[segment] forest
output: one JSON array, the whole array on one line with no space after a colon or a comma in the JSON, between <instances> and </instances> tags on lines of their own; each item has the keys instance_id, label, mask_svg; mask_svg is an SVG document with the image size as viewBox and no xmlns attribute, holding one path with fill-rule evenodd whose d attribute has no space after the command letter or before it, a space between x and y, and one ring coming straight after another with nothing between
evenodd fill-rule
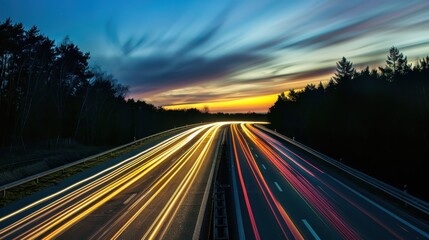
<instances>
[{"instance_id":1,"label":"forest","mask_svg":"<svg viewBox=\"0 0 429 240\"><path fill-rule=\"evenodd\" d=\"M385 66L374 69L367 67L360 70L355 69L352 62L343 57L336 64L336 72L327 84L309 84L303 89L296 90L292 89L286 93L281 93L274 105L270 108L267 116L272 128L348 165L401 189L407 188L407 192L429 201L429 193L423 186L429 181L427 163L429 151L429 55L412 64L408 62L407 57L395 47L390 47L387 51L387 57Z\"/></svg>"},{"instance_id":2,"label":"forest","mask_svg":"<svg viewBox=\"0 0 429 240\"><path fill-rule=\"evenodd\" d=\"M90 54L82 52L79 48L67 38L58 44L40 33L39 29L35 26L25 30L22 23L15 23L9 18L0 24L0 150L7 151L26 151L29 146L39 146L50 149L55 149L62 142L77 142L84 145L105 146L110 146L128 142L171 128L194 123L223 120L241 120L245 119L266 120L264 115L252 113L246 114L230 114L218 113L210 114L207 110L203 111L197 109L167 110L139 100L127 99L128 87L121 84L112 75L105 72L99 67L91 67L89 63Z\"/></svg>"}]
</instances>

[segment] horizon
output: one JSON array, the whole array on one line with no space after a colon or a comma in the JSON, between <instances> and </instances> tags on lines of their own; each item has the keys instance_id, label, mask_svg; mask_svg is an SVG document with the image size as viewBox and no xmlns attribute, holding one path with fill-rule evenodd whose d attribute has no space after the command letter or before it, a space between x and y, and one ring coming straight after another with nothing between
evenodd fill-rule
<instances>
[{"instance_id":1,"label":"horizon","mask_svg":"<svg viewBox=\"0 0 429 240\"><path fill-rule=\"evenodd\" d=\"M101 1L78 1L71 4L59 5L47 0L35 3L28 0L4 1L0 16L10 17L14 23L23 23L26 28L36 25L42 34L60 43L66 36L84 52L91 52L91 66L99 66L122 84L129 86L128 98L144 101L168 109L209 107L212 112L267 112L280 93L302 88L311 83L327 82L335 70L335 64L343 55L357 66L383 66L388 50L391 46L398 47L412 62L427 55L429 47L429 30L425 26L429 19L429 2L422 1L394 2L381 0L375 1L351 2L339 4L335 1L320 3L312 1L298 2L294 1L278 2L255 1L245 2L210 1L203 4L196 1L187 1L179 3L168 1L129 2L125 4Z\"/></svg>"}]
</instances>

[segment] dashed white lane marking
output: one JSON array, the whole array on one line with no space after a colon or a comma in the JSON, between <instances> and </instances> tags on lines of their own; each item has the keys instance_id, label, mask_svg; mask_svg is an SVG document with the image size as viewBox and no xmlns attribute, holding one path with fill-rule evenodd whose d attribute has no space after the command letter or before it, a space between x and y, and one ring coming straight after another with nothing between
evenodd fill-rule
<instances>
[{"instance_id":1,"label":"dashed white lane marking","mask_svg":"<svg viewBox=\"0 0 429 240\"><path fill-rule=\"evenodd\" d=\"M302 219L302 220L305 225L309 230L310 232L316 240L320 240L320 238L311 226L307 221L306 219Z\"/></svg>"},{"instance_id":2,"label":"dashed white lane marking","mask_svg":"<svg viewBox=\"0 0 429 240\"><path fill-rule=\"evenodd\" d=\"M266 168L264 164L261 164L264 169L266 170Z\"/></svg>"},{"instance_id":3,"label":"dashed white lane marking","mask_svg":"<svg viewBox=\"0 0 429 240\"><path fill-rule=\"evenodd\" d=\"M282 188L281 188L277 182L274 182L274 183L280 192L283 192Z\"/></svg>"},{"instance_id":4,"label":"dashed white lane marking","mask_svg":"<svg viewBox=\"0 0 429 240\"><path fill-rule=\"evenodd\" d=\"M124 205L128 204L131 200L133 198L136 196L136 193L133 194L126 199L127 200L123 202Z\"/></svg>"},{"instance_id":5,"label":"dashed white lane marking","mask_svg":"<svg viewBox=\"0 0 429 240\"><path fill-rule=\"evenodd\" d=\"M256 158L258 158L258 156L259 155L255 154Z\"/></svg>"}]
</instances>

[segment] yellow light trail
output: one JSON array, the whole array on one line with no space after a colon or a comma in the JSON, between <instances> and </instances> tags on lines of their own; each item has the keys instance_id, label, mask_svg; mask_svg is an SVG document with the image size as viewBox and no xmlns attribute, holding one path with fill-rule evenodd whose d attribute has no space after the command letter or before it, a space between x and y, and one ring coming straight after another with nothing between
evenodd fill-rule
<instances>
[{"instance_id":1,"label":"yellow light trail","mask_svg":"<svg viewBox=\"0 0 429 240\"><path fill-rule=\"evenodd\" d=\"M152 238L158 237L162 239L166 232L174 216L185 197L197 175L198 171L201 167L204 160L209 161L206 158L207 153L215 138L219 125L213 128L212 132L208 132L211 136L208 143L204 145L204 148L194 163L191 169L181 183L179 188L175 192L172 197L169 201L160 214L157 219L152 225L146 233L153 232L149 235L149 239L154 239ZM168 216L169 218L168 223L164 226L164 223ZM163 225L164 227L163 230L157 237L157 235ZM198 145L197 149L203 142L202 141ZM147 234L144 235L142 239L146 238ZM206 138L201 138L202 140ZM189 161L192 160L188 158Z\"/></svg>"},{"instance_id":2,"label":"yellow light trail","mask_svg":"<svg viewBox=\"0 0 429 240\"><path fill-rule=\"evenodd\" d=\"M146 201L140 209L136 209L135 213L116 233L115 237L119 237L145 207L157 198L162 189L169 185L178 174L186 165L192 164L185 176L180 180L176 190L142 237L149 235L151 237L164 235L174 216L194 181L204 161L215 161L207 157L208 151L213 148L213 143L221 126L237 122L219 122L193 128L170 138L153 147L80 181L13 212L0 219L0 224L27 211L31 212L0 230L0 239L8 238L19 239L51 239L59 236L65 231L139 180L152 173L163 164L172 164L167 169L163 171L156 181L138 201ZM165 161L179 153L179 157L172 163ZM139 206L137 202L130 207ZM197 150L202 148L201 152L196 154ZM185 153L180 153L181 149L185 149ZM114 225L120 224L118 219ZM188 146L192 141L195 142Z\"/></svg>"},{"instance_id":3,"label":"yellow light trail","mask_svg":"<svg viewBox=\"0 0 429 240\"><path fill-rule=\"evenodd\" d=\"M133 215L116 233L111 239L117 239L126 229L140 214L158 195L172 180L174 176L178 174L188 160L191 155L195 152L208 132L202 137L201 137L197 143L198 145L195 144L191 147L182 155L174 166L167 172L151 187L149 191L157 189L145 203L141 208L136 211ZM158 189L158 185L162 185L159 187Z\"/></svg>"},{"instance_id":4,"label":"yellow light trail","mask_svg":"<svg viewBox=\"0 0 429 240\"><path fill-rule=\"evenodd\" d=\"M184 140L180 142L170 150L161 154L161 156L155 158L141 167L136 169L130 173L106 187L92 196L85 199L79 203L75 204L69 208L70 210L66 212L62 212L63 216L58 219L38 228L40 230L30 238L36 238L49 229L53 229L54 227L59 226L50 234L45 239L51 239L80 220L111 199L155 168L157 166L161 164L163 160L164 160L182 147L204 129L203 128L196 131ZM70 217L87 206L91 206L89 208L72 219L67 222L60 225L66 218ZM113 190L109 195L105 196L108 193Z\"/></svg>"},{"instance_id":5,"label":"yellow light trail","mask_svg":"<svg viewBox=\"0 0 429 240\"><path fill-rule=\"evenodd\" d=\"M20 213L38 205L49 200L78 186L92 180L101 175L113 169L120 167L125 164L132 160L134 165L141 162L134 160L140 160L145 159L153 155L167 147L175 140L180 137L187 134L191 131L195 131L197 129L192 129L187 131L169 139L153 147L148 149L137 155L127 159L119 163L92 176L82 180L68 187L28 205L5 216L0 218L0 223ZM101 178L107 178L110 176L108 175ZM140 159L136 159L137 157L141 157ZM0 234L5 230L0 231ZM98 179L93 181L99 181ZM131 165L127 167L132 167ZM147 154L143 156L143 154Z\"/></svg>"},{"instance_id":6,"label":"yellow light trail","mask_svg":"<svg viewBox=\"0 0 429 240\"><path fill-rule=\"evenodd\" d=\"M121 163L114 166L117 169L111 173L106 175L87 184L71 193L70 193L50 204L40 209L9 226L1 230L0 231L0 237L6 237L15 232L35 222L57 210L61 210L65 205L73 202L83 195L109 181L111 181L116 177L128 171L132 168L142 163L143 161L157 153L161 152L171 145L185 136L191 136L191 138L187 138L176 144L176 148L173 147L172 150L162 153L161 156L165 158L173 153L192 139L197 134L208 127L206 126L202 126L190 130L169 139L151 149L140 154L135 158L128 159ZM49 200L57 195L71 189L71 188L88 181L94 179L94 177L89 177L89 178L72 185L72 186L50 196L44 198L32 204L2 218L0 222L5 220L17 214L37 205ZM92 196L89 196L78 202L70 207L69 208L74 208ZM39 224L36 229L44 229L45 231L55 226L43 226ZM153 164L160 158L156 158L141 167L144 168L151 164ZM51 217L51 219L56 217L58 219L61 214L61 212ZM83 209L80 205L79 209ZM107 172L106 170L101 173Z\"/></svg>"}]
</instances>

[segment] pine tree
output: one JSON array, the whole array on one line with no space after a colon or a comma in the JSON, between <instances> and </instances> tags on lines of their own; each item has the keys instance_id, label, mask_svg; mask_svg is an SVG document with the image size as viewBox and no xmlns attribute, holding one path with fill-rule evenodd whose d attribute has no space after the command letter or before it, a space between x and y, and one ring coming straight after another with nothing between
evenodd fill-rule
<instances>
[{"instance_id":1,"label":"pine tree","mask_svg":"<svg viewBox=\"0 0 429 240\"><path fill-rule=\"evenodd\" d=\"M426 57L419 61L419 64L422 71L428 71L429 69L429 56L426 56Z\"/></svg>"},{"instance_id":2,"label":"pine tree","mask_svg":"<svg viewBox=\"0 0 429 240\"><path fill-rule=\"evenodd\" d=\"M341 60L336 63L336 69L335 76L332 78L333 80L336 84L340 84L347 81L351 80L355 72L355 69L353 68L353 64L344 57Z\"/></svg>"},{"instance_id":3,"label":"pine tree","mask_svg":"<svg viewBox=\"0 0 429 240\"><path fill-rule=\"evenodd\" d=\"M386 65L385 68L379 68L383 74L384 75L391 81L393 81L393 78L398 75L401 75L410 71L412 66L408 65L407 58L400 52L398 48L397 48L393 46L389 49L389 55L387 55Z\"/></svg>"},{"instance_id":4,"label":"pine tree","mask_svg":"<svg viewBox=\"0 0 429 240\"><path fill-rule=\"evenodd\" d=\"M317 91L321 94L325 92L325 89L321 81L320 81L317 87Z\"/></svg>"}]
</instances>

